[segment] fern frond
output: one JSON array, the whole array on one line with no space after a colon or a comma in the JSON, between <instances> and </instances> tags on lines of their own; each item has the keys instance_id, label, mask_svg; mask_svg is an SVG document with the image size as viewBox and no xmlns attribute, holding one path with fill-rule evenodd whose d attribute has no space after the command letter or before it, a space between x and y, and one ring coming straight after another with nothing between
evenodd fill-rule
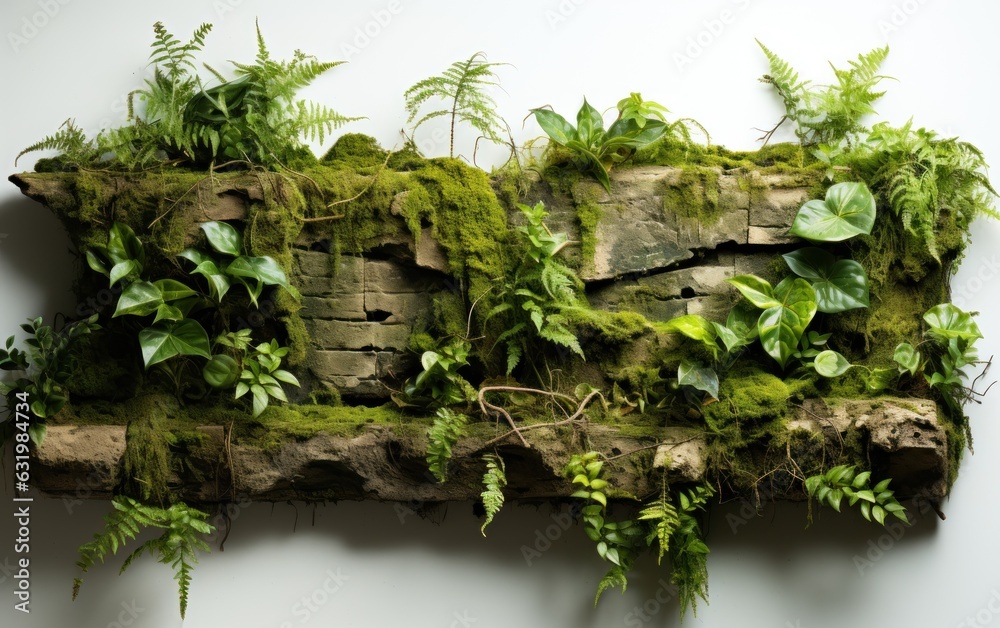
<instances>
[{"instance_id":1,"label":"fern frond","mask_svg":"<svg viewBox=\"0 0 1000 628\"><path fill-rule=\"evenodd\" d=\"M429 469L438 482L444 482L447 477L447 465L451 458L453 445L465 434L465 428L468 419L465 414L456 413L447 408L441 408L437 410L436 417L428 430L427 435L429 442L426 457Z\"/></svg>"},{"instance_id":2,"label":"fern frond","mask_svg":"<svg viewBox=\"0 0 1000 628\"><path fill-rule=\"evenodd\" d=\"M441 74L418 81L404 92L409 125L418 120L411 128L412 136L423 123L440 116L451 116L451 139L449 156L454 156L454 130L457 121L470 125L488 139L495 142L503 141L500 134L508 125L495 111L497 102L485 90L500 86L494 68L508 64L487 61L484 52L477 52L464 61L455 62ZM444 101L446 107L429 112L417 119L422 106L433 99Z\"/></svg>"},{"instance_id":3,"label":"fern frond","mask_svg":"<svg viewBox=\"0 0 1000 628\"><path fill-rule=\"evenodd\" d=\"M141 528L159 528L165 530L161 536L147 541L129 554L119 571L123 573L142 553L148 553L157 557L157 561L171 566L178 581L180 612L183 620L186 612L193 565L197 563L197 552L210 550L200 535L212 533L215 528L206 522L207 514L181 503L175 504L166 509L145 505L127 497L119 496L112 500L114 511L105 517L105 530L94 535L94 539L80 547L77 565L81 571L81 576L74 579L73 588L73 599L77 598L82 582L82 577L99 559L102 563L109 554L114 554L128 542L135 539Z\"/></svg>"},{"instance_id":4,"label":"fern frond","mask_svg":"<svg viewBox=\"0 0 1000 628\"><path fill-rule=\"evenodd\" d=\"M77 165L91 161L97 156L94 142L87 139L83 130L76 126L74 120L68 119L62 124L57 132L23 149L15 158L15 167L19 158L28 153L43 150L56 150L62 153L63 160L70 164Z\"/></svg>"},{"instance_id":5,"label":"fern frond","mask_svg":"<svg viewBox=\"0 0 1000 628\"><path fill-rule=\"evenodd\" d=\"M492 521L494 517L501 509L504 503L503 489L507 484L504 460L497 454L487 454L482 457L486 463L486 469L482 481L485 490L481 494L482 501L485 512L485 520L481 528L481 532L485 537L485 529Z\"/></svg>"},{"instance_id":6,"label":"fern frond","mask_svg":"<svg viewBox=\"0 0 1000 628\"><path fill-rule=\"evenodd\" d=\"M594 605L597 605L601 596L605 590L609 588L620 587L623 594L626 590L627 586L627 569L619 565L613 565L609 570L602 578L598 584L594 601Z\"/></svg>"},{"instance_id":7,"label":"fern frond","mask_svg":"<svg viewBox=\"0 0 1000 628\"><path fill-rule=\"evenodd\" d=\"M664 487L658 500L648 505L639 512L638 519L652 522L652 529L647 538L647 542L650 546L655 539L658 544L658 565L662 560L663 556L669 552L671 538L681 524L677 509L667 498L666 488Z\"/></svg>"}]
</instances>

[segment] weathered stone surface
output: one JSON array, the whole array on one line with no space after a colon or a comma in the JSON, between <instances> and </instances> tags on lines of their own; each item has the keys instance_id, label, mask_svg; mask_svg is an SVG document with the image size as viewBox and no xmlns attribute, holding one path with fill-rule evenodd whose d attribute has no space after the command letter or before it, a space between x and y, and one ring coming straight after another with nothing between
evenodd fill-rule
<instances>
[{"instance_id":1,"label":"weathered stone surface","mask_svg":"<svg viewBox=\"0 0 1000 628\"><path fill-rule=\"evenodd\" d=\"M797 418L789 423L789 429L801 429L816 433L823 433L829 438L840 438L853 428L866 432L870 436L872 457L885 460L885 474L893 479L893 487L899 494L910 495L918 492L929 499L942 499L948 492L948 475L947 434L938 420L935 403L929 400L880 398L876 400L806 400Z\"/></svg>"},{"instance_id":2,"label":"weathered stone surface","mask_svg":"<svg viewBox=\"0 0 1000 628\"><path fill-rule=\"evenodd\" d=\"M315 346L327 350L339 350L406 349L411 329L408 325L396 325L371 322L340 321L334 320L307 320L306 325Z\"/></svg>"},{"instance_id":3,"label":"weathered stone surface","mask_svg":"<svg viewBox=\"0 0 1000 628\"><path fill-rule=\"evenodd\" d=\"M750 226L748 230L747 243L753 245L778 245L787 244L800 241L796 237L789 235L787 227L772 227Z\"/></svg>"},{"instance_id":4,"label":"weathered stone surface","mask_svg":"<svg viewBox=\"0 0 1000 628\"><path fill-rule=\"evenodd\" d=\"M109 496L119 478L119 463L125 451L126 439L126 426L83 426L49 425L42 447L35 449L32 467L32 485L44 491L74 496L80 499L96 496Z\"/></svg>"},{"instance_id":5,"label":"weathered stone surface","mask_svg":"<svg viewBox=\"0 0 1000 628\"><path fill-rule=\"evenodd\" d=\"M308 440L284 442L278 451L267 451L235 441L230 448L234 478L223 477L222 489L257 500L314 499L371 499L405 502L431 502L478 499L483 468L477 453L495 432L491 425L472 424L470 435L456 444L447 482L440 485L429 476L425 459L426 437L422 431L384 425L363 425L355 436L335 436L321 433ZM947 491L948 467L945 436L931 401L881 398L874 400L807 400L788 424L789 432L805 431L822 437L829 447L855 447L858 456L870 459L878 474L893 478L893 487L901 500L918 494L932 501L942 500ZM49 493L74 495L85 489L89 494L108 494L117 481L115 473L124 450L124 428L52 426L42 448L37 453L35 485ZM570 428L544 428L532 431L530 449L511 437L495 445L507 464L509 499L566 498L575 487L561 475L565 462L574 449ZM641 495L656 489L644 468L666 469L670 483L703 482L707 466L706 434L702 429L663 428L656 451L626 457L606 467L610 482ZM616 428L593 424L588 427L589 446L598 451L624 452L648 449L648 440L621 435ZM210 426L201 429L210 437L191 463L196 466L226 462L224 427ZM213 479L199 482L190 473L180 491L189 498L218 499L220 483ZM861 429L870 437L844 440L849 431ZM802 492L789 492L782 498L804 498ZM382 352L372 359L394 358L395 354Z\"/></svg>"}]
</instances>

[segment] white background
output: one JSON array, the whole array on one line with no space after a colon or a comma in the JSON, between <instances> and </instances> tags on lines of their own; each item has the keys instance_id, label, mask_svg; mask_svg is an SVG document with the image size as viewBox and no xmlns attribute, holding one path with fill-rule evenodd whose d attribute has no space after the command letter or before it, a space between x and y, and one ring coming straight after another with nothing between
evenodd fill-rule
<instances>
[{"instance_id":1,"label":"white background","mask_svg":"<svg viewBox=\"0 0 1000 628\"><path fill-rule=\"evenodd\" d=\"M746 150L782 113L776 96L756 79L767 70L755 37L792 62L805 76L829 81L828 60L843 64L858 53L889 42L892 52L883 70L898 79L878 106L880 117L899 124L907 120L977 143L991 162L1000 158L996 118L1000 3L932 0L797 2L773 0L601 2L597 0L330 2L174 1L169 3L69 0L5 0L0 15L3 90L0 162L8 173L32 167L36 154L13 166L14 155L71 117L91 132L123 121L125 95L142 83L153 21L160 20L183 39L202 21L215 23L203 59L218 68L254 57L256 17L275 57L286 58L297 47L326 59L351 61L321 79L305 94L349 114L369 117L345 130L370 133L391 148L405 122L402 93L408 85L480 50L513 66L500 69L506 93L496 93L500 111L522 141L538 134L537 127L520 123L529 108L549 103L565 115L574 114L584 94L601 110L634 90L706 125L716 143ZM669 573L649 558L640 563L625 595L609 591L595 611L590 601L604 567L579 527L562 532L547 509L507 508L483 540L469 504L450 505L429 522L386 504L346 504L319 506L253 504L240 509L224 553L212 551L195 572L186 627L237 626L588 627L678 625L677 605L660 583ZM1000 624L1000 545L994 521L1000 438L997 393L971 411L977 455L967 457L941 523L929 514L897 539L856 516L827 513L805 530L805 507L784 504L746 520L738 503L713 508L709 531L711 600L686 626L837 628L846 626L943 627ZM31 616L13 612L13 547L12 504L0 509L0 626L179 626L175 587L167 568L142 560L121 579L115 575L120 558L90 574L76 603L69 602L75 549L98 528L107 503L68 504L55 500L33 504ZM10 185L0 190L0 335L5 336L27 317L71 310L69 244L57 220ZM953 283L958 304L982 311L983 355L995 354L1000 333L996 303L1000 224L976 222L973 246ZM447 152L446 138L432 129L416 139L434 155ZM521 546L546 548L545 535L556 538L529 566ZM462 134L456 151L469 155L472 137Z\"/></svg>"}]
</instances>

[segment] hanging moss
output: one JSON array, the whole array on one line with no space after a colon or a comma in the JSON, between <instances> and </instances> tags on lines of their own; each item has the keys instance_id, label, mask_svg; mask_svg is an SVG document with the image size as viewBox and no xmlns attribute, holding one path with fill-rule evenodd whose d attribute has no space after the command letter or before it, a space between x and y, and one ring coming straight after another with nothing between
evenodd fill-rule
<instances>
[{"instance_id":1,"label":"hanging moss","mask_svg":"<svg viewBox=\"0 0 1000 628\"><path fill-rule=\"evenodd\" d=\"M173 438L160 424L155 415L137 417L130 421L126 433L126 445L122 463L122 485L120 489L122 493L139 500L164 507L172 502L168 484L170 477L170 460L169 447Z\"/></svg>"}]
</instances>

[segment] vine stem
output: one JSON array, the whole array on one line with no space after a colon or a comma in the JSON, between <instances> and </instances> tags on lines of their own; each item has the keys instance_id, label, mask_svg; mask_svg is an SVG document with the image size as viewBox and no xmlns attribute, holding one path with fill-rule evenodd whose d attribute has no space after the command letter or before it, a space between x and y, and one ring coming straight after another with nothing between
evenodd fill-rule
<instances>
[{"instance_id":1,"label":"vine stem","mask_svg":"<svg viewBox=\"0 0 1000 628\"><path fill-rule=\"evenodd\" d=\"M492 412L504 417L512 429L505 433L484 443L483 447L487 447L503 440L512 435L516 434L525 447L531 447L523 435L523 432L544 427L557 427L578 422L584 411L595 397L604 398L600 391L592 391L580 402L573 414L564 419L557 421L526 426L518 426L508 411L504 408L491 403L486 400L486 394L490 392L521 392L529 394L538 394L574 403L576 399L567 395L556 392L524 387L498 386L489 386L479 389L478 402L482 413L487 416Z\"/></svg>"}]
</instances>

